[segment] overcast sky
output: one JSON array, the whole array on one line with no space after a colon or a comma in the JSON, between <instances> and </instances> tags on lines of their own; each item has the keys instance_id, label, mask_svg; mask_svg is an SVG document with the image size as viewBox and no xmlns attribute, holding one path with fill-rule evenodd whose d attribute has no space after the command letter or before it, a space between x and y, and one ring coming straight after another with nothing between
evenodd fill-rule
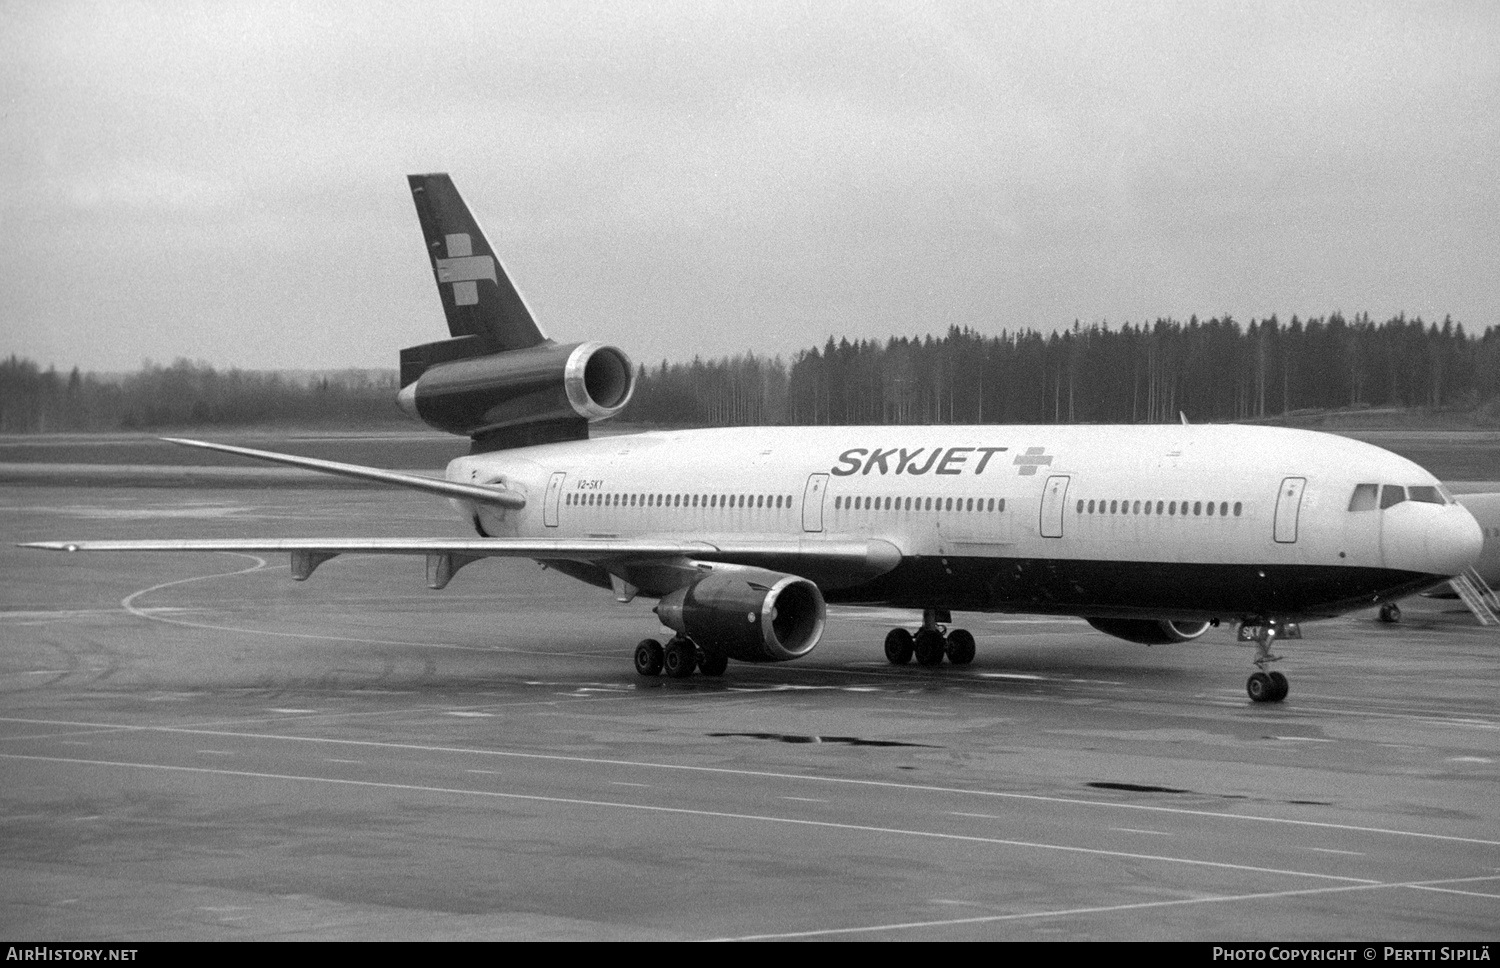
<instances>
[{"instance_id":1,"label":"overcast sky","mask_svg":"<svg viewBox=\"0 0 1500 968\"><path fill-rule=\"evenodd\" d=\"M644 363L751 351L788 354L828 338L940 333L956 323L985 332L1229 314L1238 319L1345 312L1452 317L1476 332L1500 323L1500 3L1409 3L796 3L151 3L0 0L0 353L112 371L179 357L241 367L394 366L399 347L447 336L404 174L450 171L551 338L608 340Z\"/></svg>"}]
</instances>

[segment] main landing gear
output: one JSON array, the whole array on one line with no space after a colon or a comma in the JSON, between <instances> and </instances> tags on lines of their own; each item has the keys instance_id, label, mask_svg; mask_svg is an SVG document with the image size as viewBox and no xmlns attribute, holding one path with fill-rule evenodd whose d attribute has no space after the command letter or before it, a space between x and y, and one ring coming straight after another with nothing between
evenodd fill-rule
<instances>
[{"instance_id":1,"label":"main landing gear","mask_svg":"<svg viewBox=\"0 0 1500 968\"><path fill-rule=\"evenodd\" d=\"M951 664L966 665L975 659L976 649L975 639L968 631L961 629L946 630L945 624L951 621L951 615L947 609L925 609L923 616L923 623L915 635L903 628L892 629L886 636L884 648L887 660L896 665L904 665L914 657L921 666L934 666L940 664L946 654Z\"/></svg>"},{"instance_id":2,"label":"main landing gear","mask_svg":"<svg viewBox=\"0 0 1500 968\"><path fill-rule=\"evenodd\" d=\"M1246 689L1249 697L1254 702L1279 702L1285 699L1289 691L1288 678L1279 672L1266 672L1271 662L1279 661L1282 657L1271 653L1271 645L1278 638L1301 638L1300 627L1295 623L1269 619L1257 624L1245 623L1241 625L1238 635L1239 641L1255 641L1258 652L1253 662L1259 670L1247 679Z\"/></svg>"},{"instance_id":3,"label":"main landing gear","mask_svg":"<svg viewBox=\"0 0 1500 968\"><path fill-rule=\"evenodd\" d=\"M671 678L688 678L695 670L704 675L717 677L723 675L728 665L728 656L706 653L687 636L675 636L664 646L653 639L644 639L637 646L634 655L635 670L642 676L653 677L664 672Z\"/></svg>"},{"instance_id":4,"label":"main landing gear","mask_svg":"<svg viewBox=\"0 0 1500 968\"><path fill-rule=\"evenodd\" d=\"M1381 605L1379 612L1379 622L1390 624L1395 624L1401 622L1401 610L1398 604L1394 602L1388 602Z\"/></svg>"}]
</instances>

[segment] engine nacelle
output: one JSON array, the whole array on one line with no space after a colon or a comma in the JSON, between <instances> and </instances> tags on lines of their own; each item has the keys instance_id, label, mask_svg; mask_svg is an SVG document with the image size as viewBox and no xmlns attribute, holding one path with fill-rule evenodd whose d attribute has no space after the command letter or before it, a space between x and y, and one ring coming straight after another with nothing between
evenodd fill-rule
<instances>
[{"instance_id":1,"label":"engine nacelle","mask_svg":"<svg viewBox=\"0 0 1500 968\"><path fill-rule=\"evenodd\" d=\"M1098 631L1128 641L1147 645L1166 644L1193 640L1204 634L1210 626L1211 622L1192 622L1171 620L1089 618L1088 623Z\"/></svg>"},{"instance_id":2,"label":"engine nacelle","mask_svg":"<svg viewBox=\"0 0 1500 968\"><path fill-rule=\"evenodd\" d=\"M814 649L825 627L826 605L818 587L808 579L752 567L717 565L692 585L663 596L655 610L663 624L693 639L703 650L747 662L785 661L802 657Z\"/></svg>"},{"instance_id":3,"label":"engine nacelle","mask_svg":"<svg viewBox=\"0 0 1500 968\"><path fill-rule=\"evenodd\" d=\"M635 376L630 359L619 349L595 341L563 346L551 344L455 359L441 359L447 354L467 351L460 338L403 351L403 378L416 373L397 395L401 408L429 425L448 432L480 438L517 428L575 423L581 426L616 415L631 400Z\"/></svg>"}]
</instances>

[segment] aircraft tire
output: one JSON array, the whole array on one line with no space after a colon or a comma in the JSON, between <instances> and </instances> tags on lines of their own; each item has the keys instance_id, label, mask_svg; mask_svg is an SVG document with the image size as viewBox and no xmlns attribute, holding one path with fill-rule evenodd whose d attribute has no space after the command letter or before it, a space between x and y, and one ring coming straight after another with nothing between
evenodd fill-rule
<instances>
[{"instance_id":1,"label":"aircraft tire","mask_svg":"<svg viewBox=\"0 0 1500 968\"><path fill-rule=\"evenodd\" d=\"M1248 696L1253 702L1261 703L1274 701L1276 691L1276 687L1270 676L1263 672L1258 672L1253 674L1248 678L1246 686Z\"/></svg>"},{"instance_id":2,"label":"aircraft tire","mask_svg":"<svg viewBox=\"0 0 1500 968\"><path fill-rule=\"evenodd\" d=\"M935 629L921 629L915 636L913 641L914 653L917 663L923 666L934 666L939 664L943 661L945 640L943 635Z\"/></svg>"},{"instance_id":3,"label":"aircraft tire","mask_svg":"<svg viewBox=\"0 0 1500 968\"><path fill-rule=\"evenodd\" d=\"M1401 609L1395 602L1388 602L1381 606L1379 612L1379 622L1390 624L1395 624L1401 622Z\"/></svg>"},{"instance_id":4,"label":"aircraft tire","mask_svg":"<svg viewBox=\"0 0 1500 968\"><path fill-rule=\"evenodd\" d=\"M1285 699L1289 692L1289 682L1286 676L1279 672L1272 672L1268 674L1275 691L1271 701L1275 702L1279 702Z\"/></svg>"},{"instance_id":5,"label":"aircraft tire","mask_svg":"<svg viewBox=\"0 0 1500 968\"><path fill-rule=\"evenodd\" d=\"M909 663L913 655L913 637L910 632L903 628L896 628L887 633L884 644L885 656L891 664L902 665Z\"/></svg>"},{"instance_id":6,"label":"aircraft tire","mask_svg":"<svg viewBox=\"0 0 1500 968\"><path fill-rule=\"evenodd\" d=\"M705 653L698 658L698 671L703 675L714 677L722 676L727 669L729 661L727 655Z\"/></svg>"},{"instance_id":7,"label":"aircraft tire","mask_svg":"<svg viewBox=\"0 0 1500 968\"><path fill-rule=\"evenodd\" d=\"M634 655L634 662L636 670L642 676L653 677L659 674L662 670L664 662L664 649L655 639L644 639L637 645Z\"/></svg>"},{"instance_id":8,"label":"aircraft tire","mask_svg":"<svg viewBox=\"0 0 1500 968\"><path fill-rule=\"evenodd\" d=\"M947 635L946 649L947 657L952 664L959 665L966 665L972 662L976 654L976 645L974 637L965 629L954 629Z\"/></svg>"},{"instance_id":9,"label":"aircraft tire","mask_svg":"<svg viewBox=\"0 0 1500 968\"><path fill-rule=\"evenodd\" d=\"M697 647L691 640L680 637L673 639L665 648L663 658L663 670L670 678L685 678L690 677L697 666Z\"/></svg>"}]
</instances>

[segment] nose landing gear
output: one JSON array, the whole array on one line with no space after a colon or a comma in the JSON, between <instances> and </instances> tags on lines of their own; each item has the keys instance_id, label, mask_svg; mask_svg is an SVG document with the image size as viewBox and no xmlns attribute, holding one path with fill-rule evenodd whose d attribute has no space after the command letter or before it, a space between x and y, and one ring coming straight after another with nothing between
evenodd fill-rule
<instances>
[{"instance_id":1,"label":"nose landing gear","mask_svg":"<svg viewBox=\"0 0 1500 968\"><path fill-rule=\"evenodd\" d=\"M968 665L976 656L975 638L968 631L961 629L946 630L945 624L952 619L948 610L926 609L924 613L922 626L914 634L903 628L892 629L886 636L884 647L888 661L896 665L904 665L914 657L921 666L934 666L940 664L945 655L953 665Z\"/></svg>"},{"instance_id":2,"label":"nose landing gear","mask_svg":"<svg viewBox=\"0 0 1500 968\"><path fill-rule=\"evenodd\" d=\"M1279 702L1285 699L1289 691L1289 681L1281 672L1267 672L1268 665L1283 658L1270 652L1271 645L1278 638L1296 639L1301 638L1300 626L1294 622L1286 622L1275 619L1267 619L1256 623L1247 621L1241 625L1237 636L1240 641L1252 641L1256 643L1257 651L1254 663L1259 670L1247 679L1246 688L1249 698L1255 702Z\"/></svg>"}]
</instances>

